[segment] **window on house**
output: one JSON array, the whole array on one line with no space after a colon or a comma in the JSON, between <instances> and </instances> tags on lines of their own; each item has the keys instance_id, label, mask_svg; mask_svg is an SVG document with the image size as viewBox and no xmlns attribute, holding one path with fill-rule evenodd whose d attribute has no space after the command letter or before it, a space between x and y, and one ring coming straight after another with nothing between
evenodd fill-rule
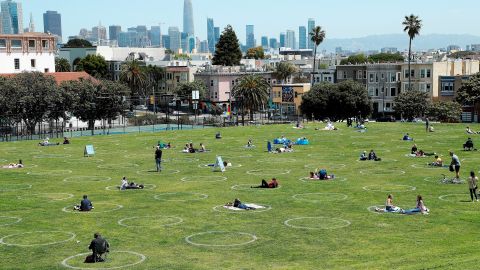
<instances>
[{"instance_id":1,"label":"window on house","mask_svg":"<svg viewBox=\"0 0 480 270\"><path fill-rule=\"evenodd\" d=\"M235 84L235 81L233 79L232 81L232 86L236 85Z\"/></svg>"},{"instance_id":2,"label":"window on house","mask_svg":"<svg viewBox=\"0 0 480 270\"><path fill-rule=\"evenodd\" d=\"M422 84L419 84L419 90L422 92L426 92L427 87L425 86L428 86L424 83L420 83Z\"/></svg>"},{"instance_id":3,"label":"window on house","mask_svg":"<svg viewBox=\"0 0 480 270\"><path fill-rule=\"evenodd\" d=\"M408 78L409 76L408 70L406 70L408 69L404 70L404 78Z\"/></svg>"},{"instance_id":4,"label":"window on house","mask_svg":"<svg viewBox=\"0 0 480 270\"><path fill-rule=\"evenodd\" d=\"M49 73L49 69L47 68L45 68L44 71L45 73Z\"/></svg>"},{"instance_id":5,"label":"window on house","mask_svg":"<svg viewBox=\"0 0 480 270\"><path fill-rule=\"evenodd\" d=\"M448 96L453 95L454 89L454 83L452 82L442 82L441 87L441 94L445 96Z\"/></svg>"},{"instance_id":6,"label":"window on house","mask_svg":"<svg viewBox=\"0 0 480 270\"><path fill-rule=\"evenodd\" d=\"M426 71L426 77L429 78L431 77L431 71L432 70L428 69Z\"/></svg>"},{"instance_id":7,"label":"window on house","mask_svg":"<svg viewBox=\"0 0 480 270\"><path fill-rule=\"evenodd\" d=\"M425 78L426 76L426 70L425 69L421 69L420 72L420 76L421 78Z\"/></svg>"},{"instance_id":8,"label":"window on house","mask_svg":"<svg viewBox=\"0 0 480 270\"><path fill-rule=\"evenodd\" d=\"M412 69L410 73L410 76L413 78L415 78L415 70Z\"/></svg>"},{"instance_id":9,"label":"window on house","mask_svg":"<svg viewBox=\"0 0 480 270\"><path fill-rule=\"evenodd\" d=\"M44 49L48 49L49 47L49 45L48 40L42 40L42 48Z\"/></svg>"},{"instance_id":10,"label":"window on house","mask_svg":"<svg viewBox=\"0 0 480 270\"><path fill-rule=\"evenodd\" d=\"M427 82L426 87L426 92L430 92L431 88L431 84L428 84Z\"/></svg>"},{"instance_id":11,"label":"window on house","mask_svg":"<svg viewBox=\"0 0 480 270\"><path fill-rule=\"evenodd\" d=\"M343 72L343 79L347 79L347 72Z\"/></svg>"},{"instance_id":12,"label":"window on house","mask_svg":"<svg viewBox=\"0 0 480 270\"><path fill-rule=\"evenodd\" d=\"M396 94L396 89L397 88L394 87L390 88L390 96L395 97L397 93Z\"/></svg>"},{"instance_id":13,"label":"window on house","mask_svg":"<svg viewBox=\"0 0 480 270\"><path fill-rule=\"evenodd\" d=\"M176 76L176 82L179 83L180 81L180 76Z\"/></svg>"},{"instance_id":14,"label":"window on house","mask_svg":"<svg viewBox=\"0 0 480 270\"><path fill-rule=\"evenodd\" d=\"M36 45L35 40L29 40L28 42L29 48L35 48L36 46L35 47L35 43Z\"/></svg>"},{"instance_id":15,"label":"window on house","mask_svg":"<svg viewBox=\"0 0 480 270\"><path fill-rule=\"evenodd\" d=\"M22 41L20 40L11 40L11 47L14 48L22 48Z\"/></svg>"},{"instance_id":16,"label":"window on house","mask_svg":"<svg viewBox=\"0 0 480 270\"><path fill-rule=\"evenodd\" d=\"M374 75L375 74L371 73L369 75L369 82L374 82Z\"/></svg>"},{"instance_id":17,"label":"window on house","mask_svg":"<svg viewBox=\"0 0 480 270\"><path fill-rule=\"evenodd\" d=\"M362 79L363 77L363 72L361 71L357 71L357 79Z\"/></svg>"},{"instance_id":18,"label":"window on house","mask_svg":"<svg viewBox=\"0 0 480 270\"><path fill-rule=\"evenodd\" d=\"M210 86L214 86L214 81L212 79L210 82Z\"/></svg>"},{"instance_id":19,"label":"window on house","mask_svg":"<svg viewBox=\"0 0 480 270\"><path fill-rule=\"evenodd\" d=\"M377 88L375 88L375 96L377 96L378 98L379 94L379 89Z\"/></svg>"},{"instance_id":20,"label":"window on house","mask_svg":"<svg viewBox=\"0 0 480 270\"><path fill-rule=\"evenodd\" d=\"M14 61L14 66L15 70L19 70L20 68L20 60L17 58L15 58Z\"/></svg>"},{"instance_id":21,"label":"window on house","mask_svg":"<svg viewBox=\"0 0 480 270\"><path fill-rule=\"evenodd\" d=\"M36 67L36 60L35 59L31 59L31 67L34 68Z\"/></svg>"},{"instance_id":22,"label":"window on house","mask_svg":"<svg viewBox=\"0 0 480 270\"><path fill-rule=\"evenodd\" d=\"M369 87L368 90L368 95L370 96L374 96L375 92L374 88L373 87Z\"/></svg>"},{"instance_id":23,"label":"window on house","mask_svg":"<svg viewBox=\"0 0 480 270\"><path fill-rule=\"evenodd\" d=\"M379 80L378 73L375 73L375 82L379 82Z\"/></svg>"},{"instance_id":24,"label":"window on house","mask_svg":"<svg viewBox=\"0 0 480 270\"><path fill-rule=\"evenodd\" d=\"M384 79L385 78L385 74L383 73L381 73L381 79Z\"/></svg>"}]
</instances>

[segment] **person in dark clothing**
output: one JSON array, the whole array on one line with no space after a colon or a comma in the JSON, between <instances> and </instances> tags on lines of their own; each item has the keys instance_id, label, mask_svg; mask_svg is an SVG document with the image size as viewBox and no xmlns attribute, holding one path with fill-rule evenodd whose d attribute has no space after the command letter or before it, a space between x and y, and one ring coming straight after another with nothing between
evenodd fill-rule
<instances>
[{"instance_id":1,"label":"person in dark clothing","mask_svg":"<svg viewBox=\"0 0 480 270\"><path fill-rule=\"evenodd\" d=\"M64 137L63 145L64 144L70 144L70 142L68 138L66 137Z\"/></svg>"},{"instance_id":2,"label":"person in dark clothing","mask_svg":"<svg viewBox=\"0 0 480 270\"><path fill-rule=\"evenodd\" d=\"M94 238L91 242L88 249L92 250L92 254L93 262L102 262L105 260L100 256L105 253L109 252L109 244L104 238L103 239L99 233L94 233Z\"/></svg>"},{"instance_id":3,"label":"person in dark clothing","mask_svg":"<svg viewBox=\"0 0 480 270\"><path fill-rule=\"evenodd\" d=\"M162 149L161 151L160 146L157 146L156 149L155 154L156 168L157 172L160 172L161 170L161 165L162 153Z\"/></svg>"},{"instance_id":4,"label":"person in dark clothing","mask_svg":"<svg viewBox=\"0 0 480 270\"><path fill-rule=\"evenodd\" d=\"M80 211L92 211L90 210L94 207L93 206L91 202L87 197L87 195L83 195L83 199L80 203L80 207L79 208Z\"/></svg>"}]
</instances>

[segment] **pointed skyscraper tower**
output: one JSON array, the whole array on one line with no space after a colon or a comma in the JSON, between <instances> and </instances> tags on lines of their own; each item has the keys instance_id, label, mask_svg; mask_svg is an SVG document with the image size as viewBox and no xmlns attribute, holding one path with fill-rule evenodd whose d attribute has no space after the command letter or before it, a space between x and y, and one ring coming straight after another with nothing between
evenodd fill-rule
<instances>
[{"instance_id":1,"label":"pointed skyscraper tower","mask_svg":"<svg viewBox=\"0 0 480 270\"><path fill-rule=\"evenodd\" d=\"M184 0L184 5L183 24L183 32L187 34L187 36L194 36L194 29L193 14L193 10L192 1L190 0Z\"/></svg>"},{"instance_id":2,"label":"pointed skyscraper tower","mask_svg":"<svg viewBox=\"0 0 480 270\"><path fill-rule=\"evenodd\" d=\"M31 12L30 15L29 30L28 28L29 32L35 32L35 27L33 19L33 16Z\"/></svg>"}]
</instances>

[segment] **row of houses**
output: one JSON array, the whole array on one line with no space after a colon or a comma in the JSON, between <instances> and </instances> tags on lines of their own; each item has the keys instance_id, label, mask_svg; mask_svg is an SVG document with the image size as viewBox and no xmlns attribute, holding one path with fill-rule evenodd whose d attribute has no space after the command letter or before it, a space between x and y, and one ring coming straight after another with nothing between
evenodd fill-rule
<instances>
[{"instance_id":1,"label":"row of houses","mask_svg":"<svg viewBox=\"0 0 480 270\"><path fill-rule=\"evenodd\" d=\"M289 114L298 114L302 95L310 90L310 84L294 84L294 77L310 78L313 59L304 56L286 55L284 59L252 60L248 59L242 60L242 66L230 67L214 66L210 65L210 56L206 54L190 55L186 58L176 59L173 55L166 55L164 48L119 48L104 46L88 48L56 48L55 36L39 33L27 33L19 35L0 35L0 73L16 73L25 71L55 72L55 56L67 59L73 69L78 60L90 54L101 55L107 60L111 80L119 80L122 63L128 60L137 59L148 65L165 67L165 76L161 90L161 96L171 99L173 91L180 83L201 80L208 89L207 98L210 102L224 105L234 103L232 89L244 75L254 74L264 77L272 86L270 105ZM347 80L354 80L364 85L373 101L374 114L393 112L394 98L408 89L409 79L412 84L412 89L428 93L433 101L452 100L463 82L472 75L480 71L480 60L452 60L413 62L409 73L408 63L370 63L350 65L336 65L339 59L323 59L318 61L318 68L313 77L314 83L325 82L335 83ZM299 67L299 73L281 84L276 80L273 70L280 61L287 61Z\"/></svg>"}]
</instances>

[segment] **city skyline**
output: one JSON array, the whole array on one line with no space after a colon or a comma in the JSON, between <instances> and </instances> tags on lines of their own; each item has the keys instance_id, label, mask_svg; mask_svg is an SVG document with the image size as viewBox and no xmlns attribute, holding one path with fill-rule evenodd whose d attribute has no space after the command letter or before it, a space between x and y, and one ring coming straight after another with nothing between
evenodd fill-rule
<instances>
[{"instance_id":1,"label":"city skyline","mask_svg":"<svg viewBox=\"0 0 480 270\"><path fill-rule=\"evenodd\" d=\"M446 8L451 3L444 0L436 1L434 6L430 3L419 2L412 0L398 0L390 1L388 5L378 5L378 1L372 0L357 1L347 0L340 3L329 2L329 6L320 1L314 2L306 0L284 0L280 6L275 0L264 0L258 3L253 0L246 0L236 3L214 0L192 0L196 35L202 40L207 40L207 29L206 25L207 17L213 18L221 31L228 23L233 26L241 42L245 44L246 31L245 26L248 24L255 25L255 36L259 37L264 36L278 38L280 33L292 29L298 30L298 26L307 26L308 18L313 18L317 24L326 30L327 38L352 38L380 34L403 33L401 23L405 15L413 13L421 17L424 24L421 34L439 33L480 35L480 30L471 21L480 3L463 0L457 0L455 8ZM33 14L37 29L43 29L43 25L38 25L41 21L42 14L48 10L58 11L62 16L62 29L65 38L77 34L81 28L90 28L97 25L100 20L104 26L120 25L125 29L134 25L162 26L162 33L166 33L169 27L183 28L183 12L184 0L172 0L166 10L163 1L141 0L136 3L150 7L133 13L128 1L124 0L106 0L100 1L86 0L80 5L73 5L67 2L58 0L45 0L40 2L17 1L23 4L24 14ZM78 14L82 14L82 21L78 20ZM266 20L265 11L271 14ZM111 12L111 6L115 6L115 11ZM255 3L256 10L250 8ZM232 14L242 14L242 16L232 16ZM292 10L292 6L298 7Z\"/></svg>"}]
</instances>

